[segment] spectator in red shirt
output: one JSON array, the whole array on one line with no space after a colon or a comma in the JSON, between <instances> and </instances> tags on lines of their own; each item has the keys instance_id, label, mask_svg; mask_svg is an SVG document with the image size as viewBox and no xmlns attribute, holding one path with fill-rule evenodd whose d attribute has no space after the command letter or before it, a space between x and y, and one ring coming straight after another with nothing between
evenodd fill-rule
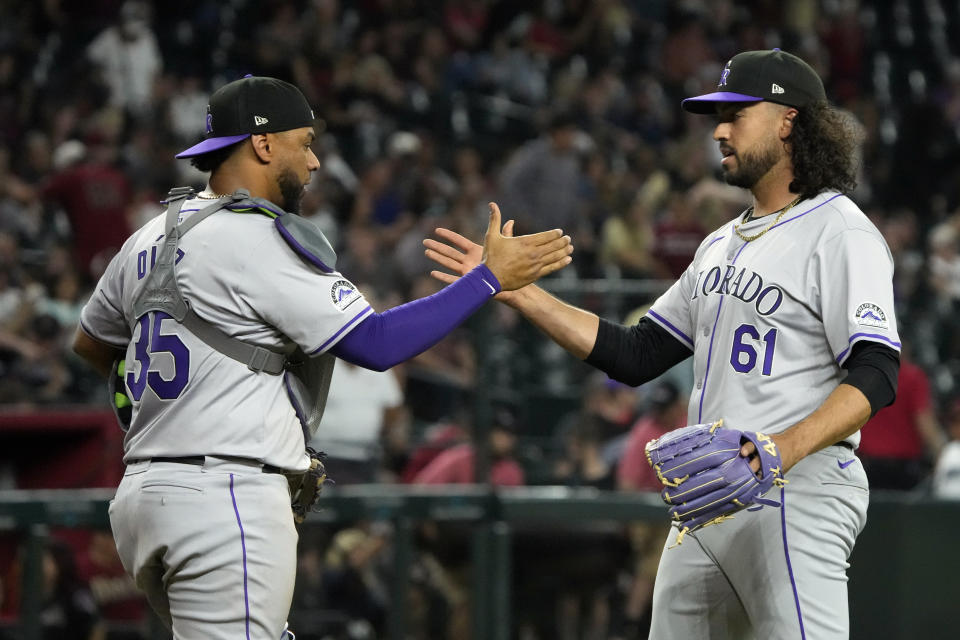
<instances>
[{"instance_id":1,"label":"spectator in red shirt","mask_svg":"<svg viewBox=\"0 0 960 640\"><path fill-rule=\"evenodd\" d=\"M146 622L145 597L122 566L112 535L109 530L103 531L93 531L86 552L79 555L77 561L79 577L89 586L90 591L104 621L109 629L105 640L138 640L144 637Z\"/></svg>"},{"instance_id":2,"label":"spectator in red shirt","mask_svg":"<svg viewBox=\"0 0 960 640\"><path fill-rule=\"evenodd\" d=\"M467 431L456 422L446 423L441 422L433 425L427 429L422 443L410 453L409 458L400 475L400 482L405 484L412 483L420 472L425 468L438 456L446 450L455 447L468 439Z\"/></svg>"},{"instance_id":3,"label":"spectator in red shirt","mask_svg":"<svg viewBox=\"0 0 960 640\"><path fill-rule=\"evenodd\" d=\"M491 428L489 441L490 451L490 483L499 486L521 486L526 482L523 470L512 456L516 441L516 424L511 416L501 413L496 416ZM475 482L475 444L466 443L444 450L414 477L413 484L469 484Z\"/></svg>"},{"instance_id":4,"label":"spectator in red shirt","mask_svg":"<svg viewBox=\"0 0 960 640\"><path fill-rule=\"evenodd\" d=\"M618 488L622 490L653 491L659 492L662 488L660 481L647 462L645 446L649 441L686 424L686 400L672 383L664 381L657 384L652 390L649 398L651 411L637 420L632 427L623 455L620 460L617 472Z\"/></svg>"},{"instance_id":5,"label":"spectator in red shirt","mask_svg":"<svg viewBox=\"0 0 960 640\"><path fill-rule=\"evenodd\" d=\"M88 148L89 159L80 160L56 173L42 188L42 198L62 207L70 223L73 236L75 255L82 272L93 281L97 280L108 263L130 234L130 230L127 218L127 208L132 198L132 191L127 177L111 164L115 149L111 145L98 143Z\"/></svg>"},{"instance_id":6,"label":"spectator in red shirt","mask_svg":"<svg viewBox=\"0 0 960 640\"><path fill-rule=\"evenodd\" d=\"M626 447L618 467L618 488L623 490L659 492L663 487L646 459L645 446L649 441L686 424L687 417L686 408L687 400L670 381L660 381L652 390L649 397L650 412L638 420L632 427ZM624 605L622 633L617 637L632 638L646 637L649 629L653 588L662 549L662 542L667 534L668 525L637 521L630 526L630 537L634 555L633 580Z\"/></svg>"},{"instance_id":7,"label":"spectator in red shirt","mask_svg":"<svg viewBox=\"0 0 960 640\"><path fill-rule=\"evenodd\" d=\"M489 23L489 8L485 2L478 2L474 0L462 0L458 2L445 3L443 25L455 49L476 50L482 43L484 33Z\"/></svg>"},{"instance_id":8,"label":"spectator in red shirt","mask_svg":"<svg viewBox=\"0 0 960 640\"><path fill-rule=\"evenodd\" d=\"M46 640L55 638L59 640L99 640L105 637L105 630L94 600L89 591L77 574L76 561L73 550L66 542L52 537L45 544L42 563L42 606L39 616L42 629L40 636Z\"/></svg>"},{"instance_id":9,"label":"spectator in red shirt","mask_svg":"<svg viewBox=\"0 0 960 640\"><path fill-rule=\"evenodd\" d=\"M923 370L909 360L908 348L904 346L898 378L897 398L893 405L881 410L865 424L861 431L861 441L858 452L868 477L871 488L901 490L911 490L931 471L932 463L946 443L946 438L931 405L929 380Z\"/></svg>"},{"instance_id":10,"label":"spectator in red shirt","mask_svg":"<svg viewBox=\"0 0 960 640\"><path fill-rule=\"evenodd\" d=\"M653 256L669 270L671 278L679 278L690 264L699 246L707 232L697 216L689 196L682 193L675 193L671 195L666 215L655 227L655 248Z\"/></svg>"}]
</instances>

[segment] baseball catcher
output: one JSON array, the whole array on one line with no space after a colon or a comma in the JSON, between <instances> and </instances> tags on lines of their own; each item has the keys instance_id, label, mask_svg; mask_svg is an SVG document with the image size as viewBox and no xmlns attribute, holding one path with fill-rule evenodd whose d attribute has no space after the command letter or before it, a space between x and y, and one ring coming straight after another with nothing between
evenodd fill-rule
<instances>
[{"instance_id":1,"label":"baseball catcher","mask_svg":"<svg viewBox=\"0 0 960 640\"><path fill-rule=\"evenodd\" d=\"M779 502L761 497L774 486L782 486L787 482L782 478L780 453L771 438L763 433L724 428L721 421L687 426L650 441L646 446L647 459L664 486L660 496L670 507L670 517L678 523L677 545L681 544L686 533L732 518L732 514L744 508L758 509L765 505L779 507ZM747 443L752 443L756 453L744 456L742 450ZM759 459L759 467L756 471L750 464Z\"/></svg>"},{"instance_id":2,"label":"baseball catcher","mask_svg":"<svg viewBox=\"0 0 960 640\"><path fill-rule=\"evenodd\" d=\"M296 214L311 175L322 166L313 150L315 115L298 87L275 78L248 76L223 85L209 97L205 139L178 154L210 177L202 192L185 186L170 190L165 210L134 233L111 260L81 315L73 349L112 382L112 400L125 431L124 462L128 466L109 513L123 568L144 592L163 623L179 637L215 640L293 638L286 626L297 567L295 522L306 518L326 477L321 455L303 452L321 418L335 359L382 372L428 349L501 291L517 289L570 263L571 240L558 229L521 237L503 236L499 208L492 202L483 263L459 281L434 294L378 313L336 266L336 253L317 226ZM269 268L248 270L251 255Z\"/></svg>"}]
</instances>

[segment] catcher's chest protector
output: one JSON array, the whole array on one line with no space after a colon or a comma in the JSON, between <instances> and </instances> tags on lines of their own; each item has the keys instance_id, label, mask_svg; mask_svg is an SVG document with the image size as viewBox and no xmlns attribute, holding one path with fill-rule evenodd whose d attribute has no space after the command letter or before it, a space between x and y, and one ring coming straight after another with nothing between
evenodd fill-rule
<instances>
[{"instance_id":1,"label":"catcher's chest protector","mask_svg":"<svg viewBox=\"0 0 960 640\"><path fill-rule=\"evenodd\" d=\"M301 217L278 209L266 200L250 197L249 192L241 189L231 195L220 198L194 213L182 223L178 222L179 212L184 202L196 194L191 188L175 188L169 192L164 228L166 235L155 264L133 304L134 324L145 314L152 311L164 312L177 321L210 347L231 358L247 365L252 371L276 375L283 373L287 391L308 441L316 431L322 418L336 357L327 353L312 358L298 349L290 353L280 353L246 343L223 332L197 315L183 297L176 279L179 239L191 229L214 213L226 209L234 212L259 213L272 218L279 233L293 250L311 264L327 273L335 271L336 255L329 243L317 227Z\"/></svg>"}]
</instances>

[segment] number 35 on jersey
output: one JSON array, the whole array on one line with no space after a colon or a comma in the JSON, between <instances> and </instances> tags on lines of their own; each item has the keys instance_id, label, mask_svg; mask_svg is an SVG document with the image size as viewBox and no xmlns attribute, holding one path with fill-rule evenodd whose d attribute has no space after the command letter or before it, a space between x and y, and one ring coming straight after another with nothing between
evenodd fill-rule
<instances>
[{"instance_id":1,"label":"number 35 on jersey","mask_svg":"<svg viewBox=\"0 0 960 640\"><path fill-rule=\"evenodd\" d=\"M180 338L174 333L163 333L180 325L166 313L154 311L144 315L138 321L133 343L135 364L131 365L131 360L127 358L126 384L134 401L139 402L148 386L161 400L171 400L179 397L187 385L190 367L190 351ZM161 374L160 369L164 362L171 366L165 367L168 371L171 367L174 375L167 377Z\"/></svg>"}]
</instances>

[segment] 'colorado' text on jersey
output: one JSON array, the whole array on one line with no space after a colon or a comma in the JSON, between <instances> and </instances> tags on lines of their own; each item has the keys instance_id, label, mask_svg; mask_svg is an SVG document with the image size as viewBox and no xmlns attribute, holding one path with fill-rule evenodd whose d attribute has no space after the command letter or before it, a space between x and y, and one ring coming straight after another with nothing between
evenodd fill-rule
<instances>
[{"instance_id":1,"label":"'colorado' text on jersey","mask_svg":"<svg viewBox=\"0 0 960 640\"><path fill-rule=\"evenodd\" d=\"M648 316L694 351L694 384L687 414L697 423L723 418L730 427L776 433L784 430L816 410L846 375L841 367L856 342L869 339L899 350L892 289L893 259L881 234L852 201L837 192L826 192L799 204L760 238L746 243L733 230L740 217L707 236L683 276L653 304ZM740 227L745 236L756 235L774 220L767 215ZM859 433L849 439L858 445Z\"/></svg>"}]
</instances>

